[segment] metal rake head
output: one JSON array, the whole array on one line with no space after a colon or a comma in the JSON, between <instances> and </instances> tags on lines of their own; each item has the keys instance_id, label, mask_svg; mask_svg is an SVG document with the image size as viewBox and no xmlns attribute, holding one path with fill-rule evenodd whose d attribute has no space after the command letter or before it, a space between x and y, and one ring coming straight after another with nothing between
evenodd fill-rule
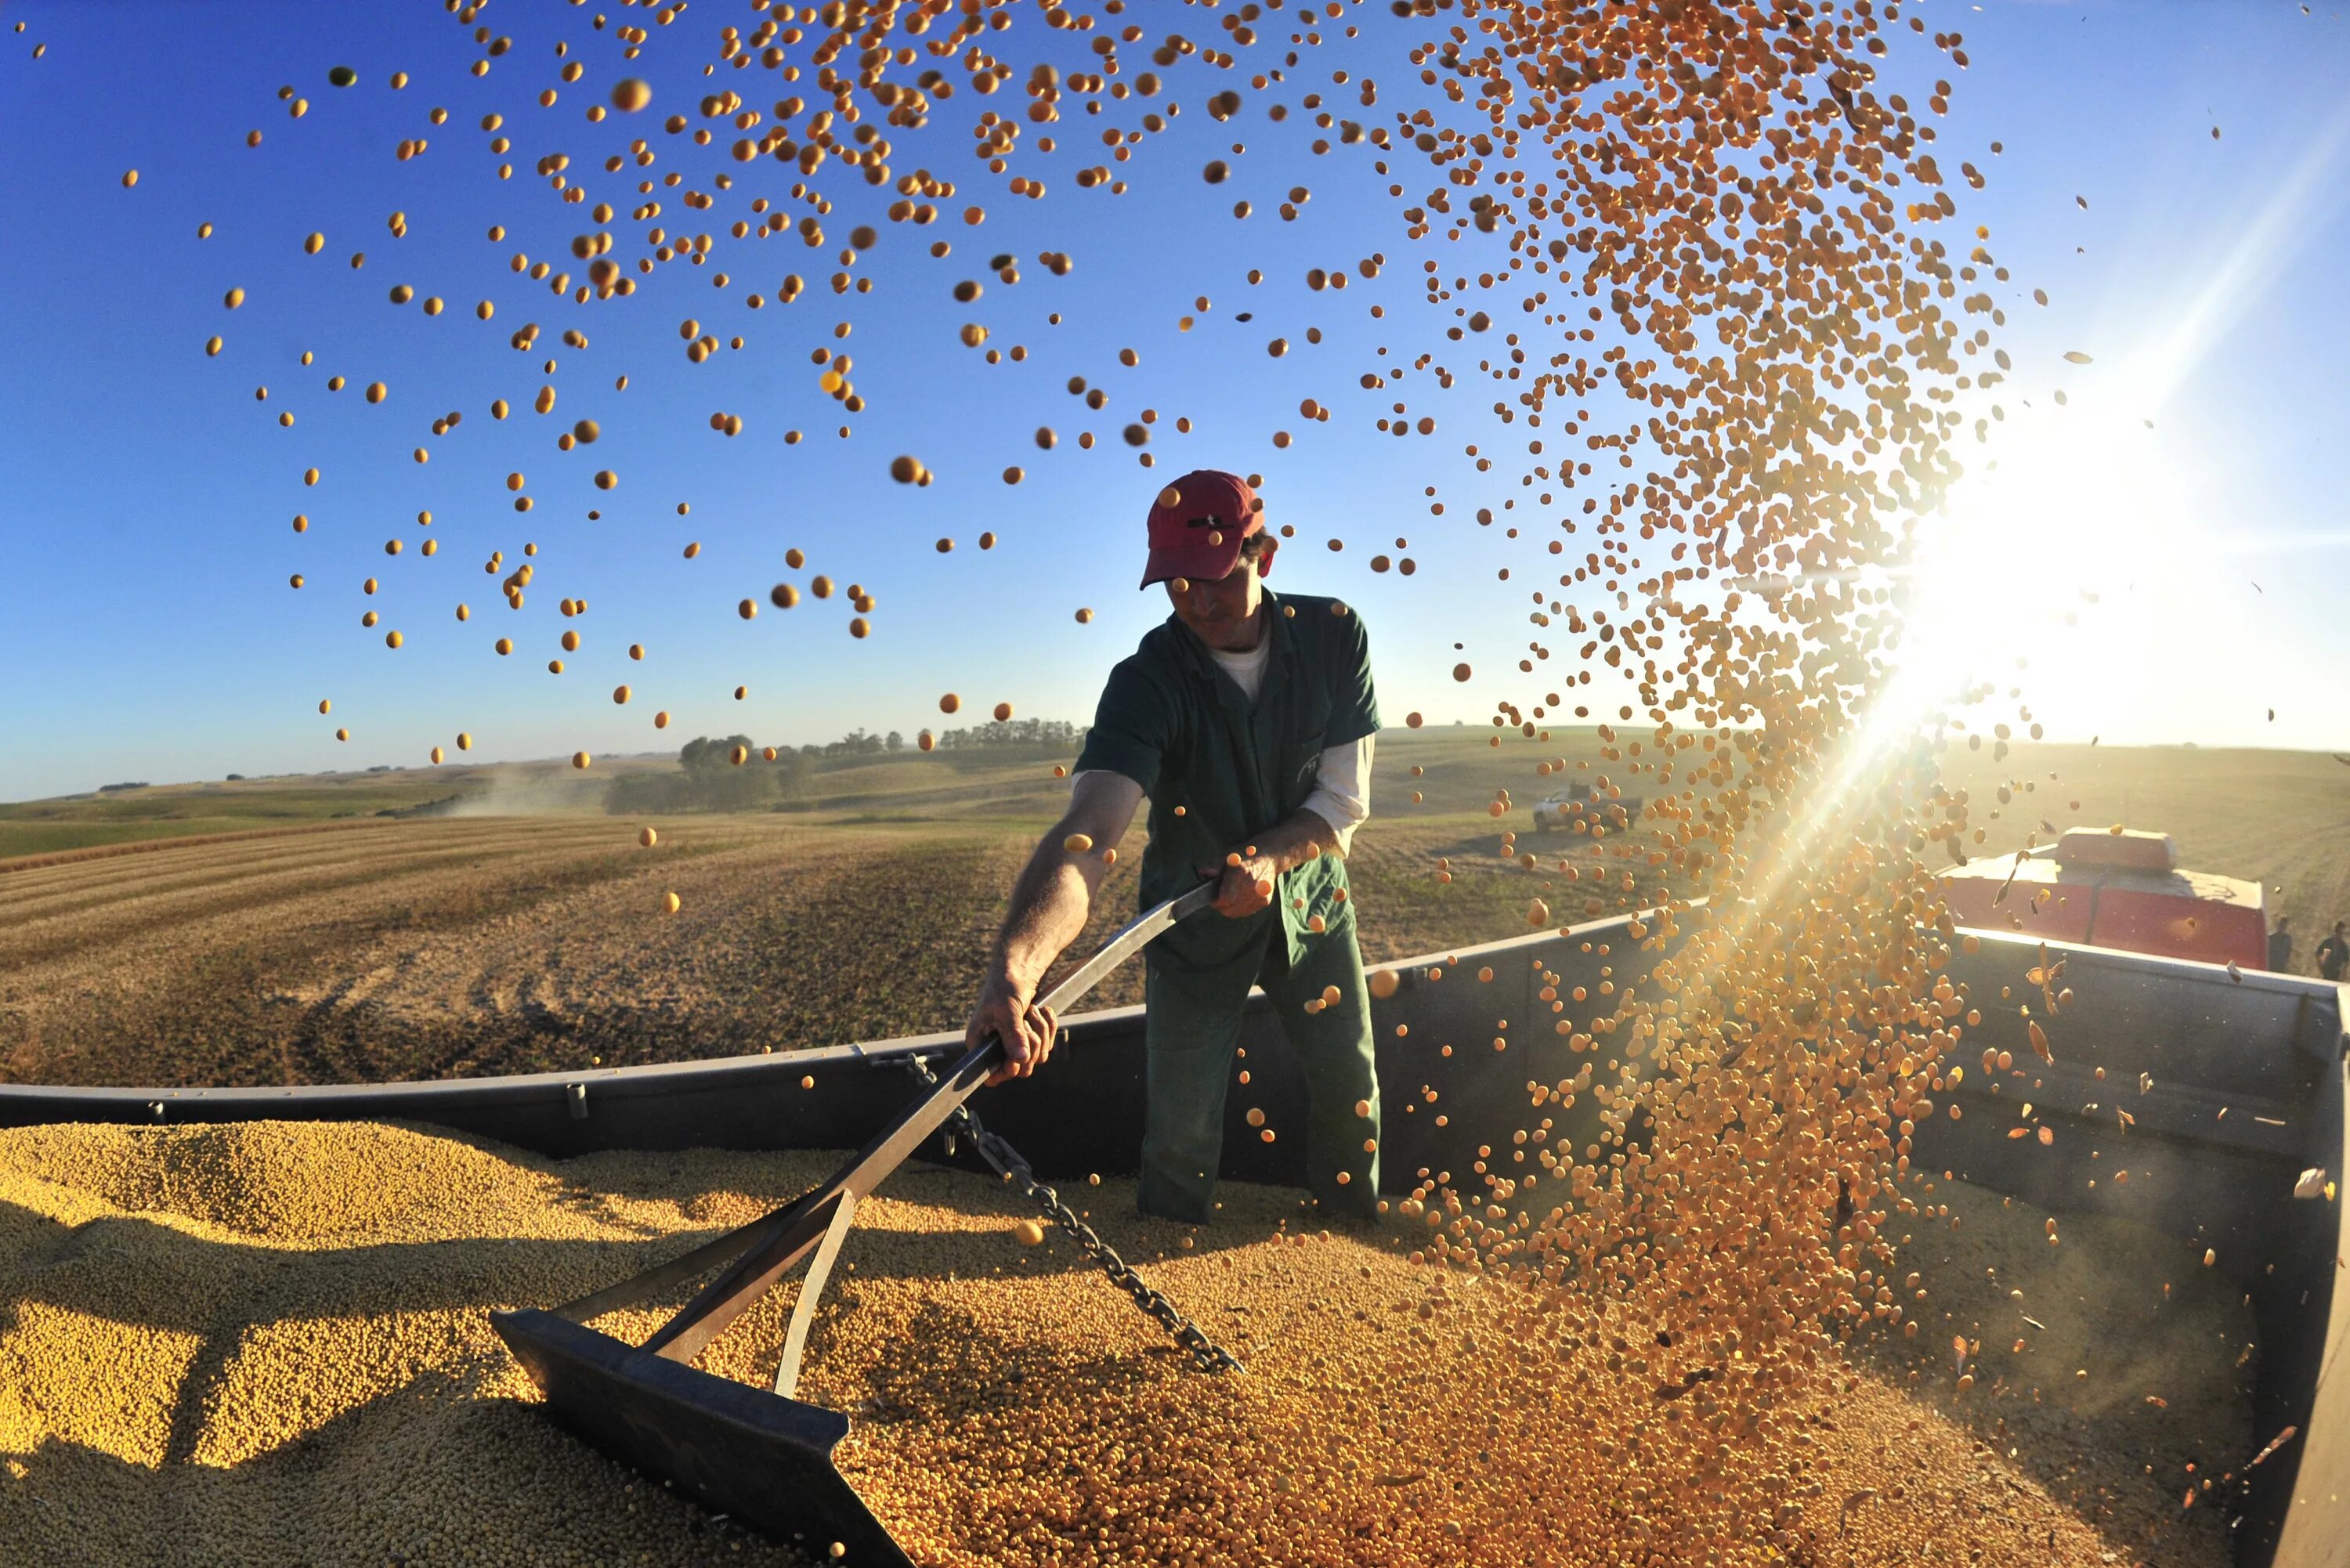
<instances>
[{"instance_id":1,"label":"metal rake head","mask_svg":"<svg viewBox=\"0 0 2350 1568\"><path fill-rule=\"evenodd\" d=\"M549 1311L525 1310L492 1314L493 1325L546 1396L548 1413L593 1446L650 1474L662 1477L706 1505L822 1557L837 1543L843 1563L882 1568L912 1568L911 1562L837 1467L833 1451L850 1430L850 1418L839 1412L708 1374L609 1337Z\"/></svg>"}]
</instances>

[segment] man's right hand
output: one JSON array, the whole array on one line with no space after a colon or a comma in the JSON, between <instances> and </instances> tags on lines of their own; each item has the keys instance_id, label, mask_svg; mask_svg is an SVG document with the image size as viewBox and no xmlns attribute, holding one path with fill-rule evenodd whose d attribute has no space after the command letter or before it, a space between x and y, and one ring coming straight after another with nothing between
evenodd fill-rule
<instances>
[{"instance_id":1,"label":"man's right hand","mask_svg":"<svg viewBox=\"0 0 2350 1568\"><path fill-rule=\"evenodd\" d=\"M1028 1075L1047 1060L1056 1036L1056 1022L1050 1011L1035 1002L1033 990L999 972L986 979L966 1027L965 1049L976 1047L992 1033L1002 1039L1006 1059L987 1079L989 1085Z\"/></svg>"}]
</instances>

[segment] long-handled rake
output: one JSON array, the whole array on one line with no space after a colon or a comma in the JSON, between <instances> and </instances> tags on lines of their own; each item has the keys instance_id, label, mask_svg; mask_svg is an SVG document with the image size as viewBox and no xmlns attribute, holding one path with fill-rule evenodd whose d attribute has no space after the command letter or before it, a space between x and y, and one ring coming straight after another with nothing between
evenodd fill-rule
<instances>
[{"instance_id":1,"label":"long-handled rake","mask_svg":"<svg viewBox=\"0 0 2350 1568\"><path fill-rule=\"evenodd\" d=\"M492 1324L544 1393L548 1412L596 1447L669 1480L719 1511L858 1563L911 1566L910 1562L837 1469L832 1452L851 1428L847 1416L794 1397L814 1310L860 1201L962 1107L1004 1056L1001 1041L993 1037L965 1054L954 1067L823 1183L788 1204L653 1269L555 1309L493 1312ZM790 1316L773 1394L696 1370L690 1362L804 1258L808 1268ZM1164 929L1211 904L1215 884L1208 883L1147 912L1118 934L1045 999L1056 1015ZM654 1298L715 1269L716 1276L642 1345L630 1345L584 1325L601 1314ZM1178 1331L1199 1334L1146 1286L1134 1291L1138 1301ZM1058 1201L1029 1178L1025 1185L1055 1209ZM1132 1272L1108 1252L1114 1279Z\"/></svg>"}]
</instances>

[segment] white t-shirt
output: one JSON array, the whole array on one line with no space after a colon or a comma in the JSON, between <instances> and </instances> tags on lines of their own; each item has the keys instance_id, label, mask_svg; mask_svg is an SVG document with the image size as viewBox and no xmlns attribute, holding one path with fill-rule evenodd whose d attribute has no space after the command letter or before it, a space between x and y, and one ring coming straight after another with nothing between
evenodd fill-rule
<instances>
[{"instance_id":1,"label":"white t-shirt","mask_svg":"<svg viewBox=\"0 0 2350 1568\"><path fill-rule=\"evenodd\" d=\"M1303 804L1332 827L1341 857L1350 851L1353 830L1370 815L1368 799L1375 736L1366 736L1355 742L1324 749L1317 763L1315 786ZM1261 692L1272 647L1269 636L1249 651L1233 653L1208 648L1209 656L1253 703Z\"/></svg>"},{"instance_id":2,"label":"white t-shirt","mask_svg":"<svg viewBox=\"0 0 2350 1568\"><path fill-rule=\"evenodd\" d=\"M1272 638L1261 636L1255 648L1245 652L1232 653L1211 648L1206 649L1211 659L1239 687L1251 702L1254 701L1263 685L1263 675L1269 660Z\"/></svg>"}]
</instances>

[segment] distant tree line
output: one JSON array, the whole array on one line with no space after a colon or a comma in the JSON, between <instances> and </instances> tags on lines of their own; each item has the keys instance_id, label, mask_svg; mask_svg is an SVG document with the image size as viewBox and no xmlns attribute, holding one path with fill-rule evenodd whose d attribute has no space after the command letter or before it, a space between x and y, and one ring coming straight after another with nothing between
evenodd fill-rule
<instances>
[{"instance_id":1,"label":"distant tree line","mask_svg":"<svg viewBox=\"0 0 2350 1568\"><path fill-rule=\"evenodd\" d=\"M891 731L883 735L869 734L860 727L838 740L819 746L808 745L801 748L803 754L830 758L895 753L903 751L906 742L902 732Z\"/></svg>"},{"instance_id":2,"label":"distant tree line","mask_svg":"<svg viewBox=\"0 0 2350 1568\"><path fill-rule=\"evenodd\" d=\"M130 781L102 784L97 793L110 793L140 789L151 787L147 781Z\"/></svg>"},{"instance_id":3,"label":"distant tree line","mask_svg":"<svg viewBox=\"0 0 2350 1568\"><path fill-rule=\"evenodd\" d=\"M996 747L1076 750L1087 733L1087 727L1058 720L1022 719L1010 721L993 721L980 725L946 730L936 734L936 746L941 750L965 750Z\"/></svg>"},{"instance_id":4,"label":"distant tree line","mask_svg":"<svg viewBox=\"0 0 2350 1568\"><path fill-rule=\"evenodd\" d=\"M613 815L653 815L703 811L752 811L770 808L806 794L810 774L826 761L904 753L909 744L899 731L873 735L860 728L829 743L778 747L773 762L746 734L695 738L680 748L678 771L627 774L606 785L605 808ZM935 739L939 749L970 751L991 748L1076 751L1086 731L1066 722L1029 719L948 730ZM746 759L739 764L733 760L738 749Z\"/></svg>"},{"instance_id":5,"label":"distant tree line","mask_svg":"<svg viewBox=\"0 0 2350 1568\"><path fill-rule=\"evenodd\" d=\"M946 730L933 737L937 749L965 750L996 747L1074 750L1082 741L1087 728L1063 721L1027 720L994 721L979 725ZM909 744L901 732L893 730L883 735L869 734L860 728L835 742L800 748L806 755L831 759L899 753Z\"/></svg>"}]
</instances>

